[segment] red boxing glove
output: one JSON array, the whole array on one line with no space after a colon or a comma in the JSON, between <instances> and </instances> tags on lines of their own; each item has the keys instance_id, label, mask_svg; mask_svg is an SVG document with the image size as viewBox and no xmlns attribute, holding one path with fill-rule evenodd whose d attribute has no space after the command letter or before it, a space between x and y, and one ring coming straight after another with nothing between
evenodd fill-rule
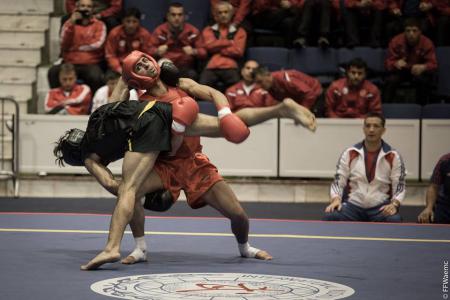
<instances>
[{"instance_id":1,"label":"red boxing glove","mask_svg":"<svg viewBox=\"0 0 450 300\"><path fill-rule=\"evenodd\" d=\"M250 131L247 126L239 117L232 113L229 107L225 107L219 110L218 114L220 121L220 128L221 132L226 139L231 142L236 143L240 143L244 141L249 135Z\"/></svg>"},{"instance_id":2,"label":"red boxing glove","mask_svg":"<svg viewBox=\"0 0 450 300\"><path fill-rule=\"evenodd\" d=\"M191 125L197 117L199 111L199 107L197 103L193 98L185 96L185 97L180 98L171 102L172 106L172 119L173 117L172 129L174 133L181 134L185 131L185 127Z\"/></svg>"}]
</instances>

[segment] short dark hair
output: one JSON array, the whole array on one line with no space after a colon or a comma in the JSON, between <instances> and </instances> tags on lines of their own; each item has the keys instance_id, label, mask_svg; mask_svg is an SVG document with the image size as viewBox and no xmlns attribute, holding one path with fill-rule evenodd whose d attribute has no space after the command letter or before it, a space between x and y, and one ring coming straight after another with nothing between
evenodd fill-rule
<instances>
[{"instance_id":1,"label":"short dark hair","mask_svg":"<svg viewBox=\"0 0 450 300\"><path fill-rule=\"evenodd\" d=\"M131 16L136 18L140 20L141 20L141 12L138 8L134 7L129 7L131 8L126 9L123 15L123 19Z\"/></svg>"},{"instance_id":2,"label":"short dark hair","mask_svg":"<svg viewBox=\"0 0 450 300\"><path fill-rule=\"evenodd\" d=\"M367 64L362 58L358 57L356 58L354 58L347 63L347 70L351 68L349 67L355 67L359 69L363 69L366 71L368 70L368 66Z\"/></svg>"},{"instance_id":3,"label":"short dark hair","mask_svg":"<svg viewBox=\"0 0 450 300\"><path fill-rule=\"evenodd\" d=\"M184 10L183 4L179 2L173 2L169 4L168 8L170 9L170 7L183 8Z\"/></svg>"},{"instance_id":4,"label":"short dark hair","mask_svg":"<svg viewBox=\"0 0 450 300\"><path fill-rule=\"evenodd\" d=\"M260 65L262 66L259 66L254 70L252 74L253 78L256 78L257 75L263 75L261 76L270 75L271 72L270 71L268 68L269 67L264 66Z\"/></svg>"},{"instance_id":5,"label":"short dark hair","mask_svg":"<svg viewBox=\"0 0 450 300\"><path fill-rule=\"evenodd\" d=\"M380 113L376 112L370 112L368 113L367 113L365 117L364 122L365 124L365 121L369 118L379 118L381 121L383 127L385 127L386 120L384 116Z\"/></svg>"},{"instance_id":6,"label":"short dark hair","mask_svg":"<svg viewBox=\"0 0 450 300\"><path fill-rule=\"evenodd\" d=\"M405 20L403 26L404 24L404 29L406 29L406 27L416 27L420 30L422 30L422 28L421 24L418 19L414 18L409 18Z\"/></svg>"},{"instance_id":7,"label":"short dark hair","mask_svg":"<svg viewBox=\"0 0 450 300\"><path fill-rule=\"evenodd\" d=\"M76 74L75 66L73 64L69 63L62 63L60 67L59 74L66 73L75 72Z\"/></svg>"}]
</instances>

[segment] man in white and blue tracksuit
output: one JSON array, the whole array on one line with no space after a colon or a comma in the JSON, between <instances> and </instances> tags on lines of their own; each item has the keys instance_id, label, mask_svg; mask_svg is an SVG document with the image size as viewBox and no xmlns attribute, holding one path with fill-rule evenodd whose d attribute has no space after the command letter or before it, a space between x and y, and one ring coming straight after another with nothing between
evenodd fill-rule
<instances>
[{"instance_id":1,"label":"man in white and blue tracksuit","mask_svg":"<svg viewBox=\"0 0 450 300\"><path fill-rule=\"evenodd\" d=\"M401 222L401 217L399 213L399 208L405 196L405 178L406 174L403 160L398 152L381 139L385 131L385 120L383 116L377 113L370 113L365 117L363 129L365 136L364 141L346 149L342 154L338 162L335 178L330 189L330 203L325 210L324 220L333 221L359 221L382 222Z\"/></svg>"}]
</instances>

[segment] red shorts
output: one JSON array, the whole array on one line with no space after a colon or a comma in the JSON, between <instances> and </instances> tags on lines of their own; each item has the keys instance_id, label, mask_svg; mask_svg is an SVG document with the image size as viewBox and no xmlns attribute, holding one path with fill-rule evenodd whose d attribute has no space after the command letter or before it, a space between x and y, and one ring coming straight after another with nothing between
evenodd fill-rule
<instances>
[{"instance_id":1,"label":"red shorts","mask_svg":"<svg viewBox=\"0 0 450 300\"><path fill-rule=\"evenodd\" d=\"M180 190L183 189L187 198L188 205L194 209L203 207L207 204L200 197L205 193L217 182L223 180L222 176L218 172L217 168L211 163L205 154L198 152L192 156L185 158L159 158L156 163L154 168L160 177L163 183L165 189L169 190L175 201L179 196Z\"/></svg>"}]
</instances>

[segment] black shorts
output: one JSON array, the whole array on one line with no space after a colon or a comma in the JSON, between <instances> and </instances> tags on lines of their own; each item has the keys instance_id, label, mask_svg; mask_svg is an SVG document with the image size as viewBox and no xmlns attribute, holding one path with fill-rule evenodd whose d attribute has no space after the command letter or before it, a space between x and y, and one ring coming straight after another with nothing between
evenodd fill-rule
<instances>
[{"instance_id":1,"label":"black shorts","mask_svg":"<svg viewBox=\"0 0 450 300\"><path fill-rule=\"evenodd\" d=\"M153 106L141 114L133 128L133 132L128 142L128 151L135 152L145 153L154 151L158 151L162 152L171 150L171 136L172 114L172 107L169 103L156 102Z\"/></svg>"}]
</instances>

